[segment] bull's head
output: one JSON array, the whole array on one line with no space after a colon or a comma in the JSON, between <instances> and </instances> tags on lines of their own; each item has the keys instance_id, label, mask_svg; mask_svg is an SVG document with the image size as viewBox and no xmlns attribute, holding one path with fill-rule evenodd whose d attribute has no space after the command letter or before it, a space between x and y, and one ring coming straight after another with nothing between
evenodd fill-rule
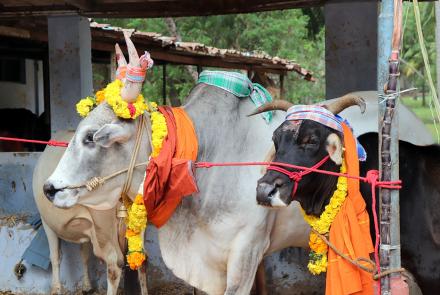
<instances>
[{"instance_id":1,"label":"bull's head","mask_svg":"<svg viewBox=\"0 0 440 295\"><path fill-rule=\"evenodd\" d=\"M125 173L113 178L92 192L83 187L71 188L80 184L84 184L93 177L106 176L114 172L127 168L133 152L136 139L136 130L140 120L128 120L117 117L110 106L104 102L97 107L86 117L80 123L69 145L55 170L45 183L43 189L46 196L56 207L68 208L78 204L86 205L93 208L105 210L115 207L120 197L122 185L125 179ZM118 61L118 71L120 75L127 65L127 72L131 69L141 69L141 61L128 33L124 32L126 42L129 54L129 62L128 66L118 44L116 50ZM132 102L139 96L144 81L135 81L119 76L124 84L121 90L121 98L128 102ZM145 133L141 141L141 145L136 162L142 162L147 160L147 156L152 152L148 141L148 137ZM135 194L142 179L145 167L140 167L134 171L129 193Z\"/></svg>"},{"instance_id":2,"label":"bull's head","mask_svg":"<svg viewBox=\"0 0 440 295\"><path fill-rule=\"evenodd\" d=\"M275 150L271 158L272 161L285 163L307 167L311 167L329 155L329 159L319 168L337 172L342 162L343 151L342 134L338 131L312 120L287 120L274 131L273 138ZM309 214L319 216L332 194L336 186L337 177L313 173L303 177L299 183L294 198L301 203L302 208ZM294 188L294 181L280 171L268 170L258 182L257 191L257 202L261 205L272 207L286 207L292 202L292 192ZM365 103L362 98L348 94L329 103L325 108L333 114L337 114L346 108L355 105L359 105L363 113L365 109ZM287 111L293 104L289 102L278 100L262 106L255 111L252 115L271 110L282 110Z\"/></svg>"}]
</instances>

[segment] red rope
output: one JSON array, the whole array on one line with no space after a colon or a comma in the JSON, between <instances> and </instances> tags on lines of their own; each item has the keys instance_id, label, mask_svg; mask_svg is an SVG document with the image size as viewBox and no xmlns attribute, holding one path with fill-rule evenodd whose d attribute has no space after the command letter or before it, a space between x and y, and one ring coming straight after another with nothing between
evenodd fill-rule
<instances>
[{"instance_id":1,"label":"red rope","mask_svg":"<svg viewBox=\"0 0 440 295\"><path fill-rule=\"evenodd\" d=\"M46 145L62 147L66 147L68 146L68 142L65 142L53 140L46 141L36 140L26 139L10 137L0 137L0 140L7 141L23 142L30 143L42 144Z\"/></svg>"},{"instance_id":2,"label":"red rope","mask_svg":"<svg viewBox=\"0 0 440 295\"><path fill-rule=\"evenodd\" d=\"M294 181L294 187L292 191L291 196L291 197L293 201L295 195L298 188L299 182L301 181L302 177L308 174L312 173L313 172L309 170L295 171L290 171L281 167L273 165L270 165L266 168L269 170L273 170L284 174ZM311 167L311 169L316 169L322 166L330 157L328 155L325 157L320 161Z\"/></svg>"},{"instance_id":3,"label":"red rope","mask_svg":"<svg viewBox=\"0 0 440 295\"><path fill-rule=\"evenodd\" d=\"M323 164L330 158L327 156L312 167L307 167L284 163L278 162L222 162L218 163L210 162L196 162L194 167L198 168L227 167L240 166L268 166L268 169L277 171L285 174L295 182L295 185L292 193L292 197L296 192L299 182L303 176L313 172L328 175L340 177L340 176L358 180L370 184L372 192L372 209L374 224L376 238L375 241L375 253L374 253L378 274L380 274L380 268L378 251L379 247L380 239L378 221L376 210L376 188L379 187L389 189L401 189L402 180L390 181L378 181L379 177L379 170L369 170L365 177L349 175L341 173L318 169ZM50 145L50 146L67 147L69 142L65 142L53 140L46 141L25 139L8 137L0 137L0 140L32 143ZM299 170L299 172L295 171L289 171L283 168L284 167Z\"/></svg>"},{"instance_id":4,"label":"red rope","mask_svg":"<svg viewBox=\"0 0 440 295\"><path fill-rule=\"evenodd\" d=\"M372 192L372 210L374 225L376 240L375 238L374 256L378 275L380 273L379 248L380 238L377 214L376 211L376 188L379 187L390 189L401 189L402 180L390 181L378 181L379 177L379 170L369 170L365 177L357 176L317 169L320 166L329 158L327 156L312 167L306 167L284 163L276 162L226 162L222 163L202 162L195 163L196 168L209 168L217 166L250 166L265 165L269 166L268 169L274 170L285 174L295 182L294 188L292 191L292 198L296 192L299 182L303 176L312 172L335 176L340 176L358 180L370 184ZM300 172L292 172L280 167L285 167L300 170Z\"/></svg>"}]
</instances>

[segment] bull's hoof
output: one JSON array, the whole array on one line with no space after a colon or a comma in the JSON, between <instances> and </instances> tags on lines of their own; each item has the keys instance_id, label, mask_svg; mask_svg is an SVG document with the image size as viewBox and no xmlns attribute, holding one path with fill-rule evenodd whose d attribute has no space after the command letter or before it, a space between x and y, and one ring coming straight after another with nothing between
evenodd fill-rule
<instances>
[{"instance_id":1,"label":"bull's hoof","mask_svg":"<svg viewBox=\"0 0 440 295\"><path fill-rule=\"evenodd\" d=\"M58 288L52 288L50 294L51 295L62 295L64 294L61 287L56 287Z\"/></svg>"}]
</instances>

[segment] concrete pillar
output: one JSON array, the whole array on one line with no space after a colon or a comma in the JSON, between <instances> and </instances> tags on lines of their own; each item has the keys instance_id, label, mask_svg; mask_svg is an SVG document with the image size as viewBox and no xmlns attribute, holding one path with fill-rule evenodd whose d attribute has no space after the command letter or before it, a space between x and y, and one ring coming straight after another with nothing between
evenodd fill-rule
<instances>
[{"instance_id":1,"label":"concrete pillar","mask_svg":"<svg viewBox=\"0 0 440 295\"><path fill-rule=\"evenodd\" d=\"M352 91L373 90L377 90L377 25L378 5L376 1L365 1L352 1L342 2L338 1L330 2L326 2L324 10L325 16L326 35L325 39L326 55L326 98L328 99L340 96Z\"/></svg>"},{"instance_id":2,"label":"concrete pillar","mask_svg":"<svg viewBox=\"0 0 440 295\"><path fill-rule=\"evenodd\" d=\"M88 95L92 94L92 81L91 44L91 33L88 19L86 18L74 15L75 16L60 16L48 17L48 37L49 55L50 89L51 127L52 133L61 130L74 130L80 121L80 117L76 112L75 105L80 99Z\"/></svg>"}]
</instances>

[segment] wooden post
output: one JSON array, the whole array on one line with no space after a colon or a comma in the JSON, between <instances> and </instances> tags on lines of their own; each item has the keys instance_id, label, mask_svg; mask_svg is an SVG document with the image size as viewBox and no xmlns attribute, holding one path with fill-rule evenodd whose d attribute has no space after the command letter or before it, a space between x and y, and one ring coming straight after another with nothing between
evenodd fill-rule
<instances>
[{"instance_id":1,"label":"wooden post","mask_svg":"<svg viewBox=\"0 0 440 295\"><path fill-rule=\"evenodd\" d=\"M166 84L167 76L166 67L166 63L164 63L162 67L162 85L162 89L163 105L166 105Z\"/></svg>"},{"instance_id":2,"label":"wooden post","mask_svg":"<svg viewBox=\"0 0 440 295\"><path fill-rule=\"evenodd\" d=\"M110 59L110 81L112 81L116 80L116 75L117 65L116 56L115 52L111 52Z\"/></svg>"},{"instance_id":3,"label":"wooden post","mask_svg":"<svg viewBox=\"0 0 440 295\"><path fill-rule=\"evenodd\" d=\"M203 70L202 66L201 65L197 65L197 68L198 78Z\"/></svg>"},{"instance_id":4,"label":"wooden post","mask_svg":"<svg viewBox=\"0 0 440 295\"><path fill-rule=\"evenodd\" d=\"M398 90L399 62L399 55L401 34L402 0L383 0L381 13L382 19L379 19L379 45L384 47L379 49L378 82L379 98L379 118L383 118L379 123L379 152L380 158L381 180L384 181L399 180L399 155L398 146L399 142L398 133L398 102L399 94ZM382 272L391 269L399 269L401 266L400 255L400 228L399 205L399 191L382 188L379 190L380 202L380 264ZM400 273L395 273L381 278L381 294L387 295L391 294L392 289L390 278L400 278ZM387 62L383 58L389 59L388 67L384 66ZM392 45L390 49L389 42L392 39ZM385 87L385 82L388 75L388 81ZM390 31L392 31L392 38L390 38ZM394 15L391 22L392 11Z\"/></svg>"},{"instance_id":5,"label":"wooden post","mask_svg":"<svg viewBox=\"0 0 440 295\"><path fill-rule=\"evenodd\" d=\"M285 75L284 73L279 75L280 89L280 99L283 100L285 99L284 82Z\"/></svg>"}]
</instances>

